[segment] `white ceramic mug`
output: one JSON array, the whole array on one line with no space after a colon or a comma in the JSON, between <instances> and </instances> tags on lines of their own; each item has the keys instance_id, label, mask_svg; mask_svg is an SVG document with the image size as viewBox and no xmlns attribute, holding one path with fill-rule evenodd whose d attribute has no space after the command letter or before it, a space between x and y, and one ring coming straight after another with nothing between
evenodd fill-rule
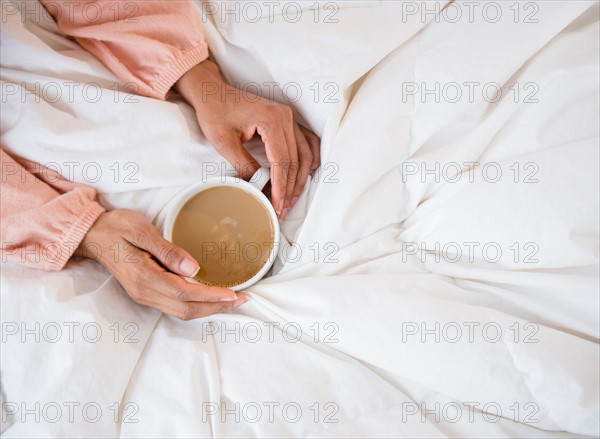
<instances>
[{"instance_id":1,"label":"white ceramic mug","mask_svg":"<svg viewBox=\"0 0 600 439\"><path fill-rule=\"evenodd\" d=\"M229 288L235 291L240 291L252 285L257 282L266 274L273 264L278 254L281 238L280 228L276 212L268 199L261 191L270 179L269 170L261 167L248 182L238 177L228 176L214 177L202 182L195 183L176 196L169 204L163 228L163 237L172 243L173 227L178 214L183 206L192 198L201 192L214 187L221 187L226 186L240 188L248 192L263 204L269 214L274 232L274 244L268 259L264 266L250 279L236 286ZM201 283L194 279L185 277L186 280L193 283Z\"/></svg>"}]
</instances>

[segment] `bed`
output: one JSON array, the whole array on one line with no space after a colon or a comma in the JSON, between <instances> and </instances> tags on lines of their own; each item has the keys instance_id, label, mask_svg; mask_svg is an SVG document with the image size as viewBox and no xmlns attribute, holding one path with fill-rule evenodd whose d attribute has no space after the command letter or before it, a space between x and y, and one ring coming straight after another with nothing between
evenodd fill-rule
<instances>
[{"instance_id":1,"label":"bed","mask_svg":"<svg viewBox=\"0 0 600 439\"><path fill-rule=\"evenodd\" d=\"M299 118L322 137L322 163L281 228L291 244L268 277L248 289L252 300L233 312L185 322L135 304L102 266L88 260L71 261L62 272L43 272L4 262L1 267L2 356L1 361L2 430L5 437L597 437L599 433L599 107L599 11L598 2L446 2L347 1L332 2L198 2L213 54L230 82L293 105ZM191 108L176 94L164 102L134 95L100 62L62 34L38 2L2 1L2 143L8 150L57 170L72 180L95 186L104 207L136 209L161 227L169 201L184 188L206 176L232 172L229 166L209 145L198 128ZM261 158L261 144L249 145Z\"/></svg>"}]
</instances>

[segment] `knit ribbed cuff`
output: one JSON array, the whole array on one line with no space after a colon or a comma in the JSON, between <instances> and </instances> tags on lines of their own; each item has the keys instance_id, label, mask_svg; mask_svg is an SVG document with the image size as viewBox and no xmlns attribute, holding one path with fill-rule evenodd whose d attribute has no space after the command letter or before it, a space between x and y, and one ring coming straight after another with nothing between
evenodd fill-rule
<instances>
[{"instance_id":1,"label":"knit ribbed cuff","mask_svg":"<svg viewBox=\"0 0 600 439\"><path fill-rule=\"evenodd\" d=\"M48 263L47 269L55 271L61 270L66 264L73 254L91 227L98 218L105 210L101 205L92 200L86 207L84 211L80 214L62 239L55 259Z\"/></svg>"},{"instance_id":2,"label":"knit ribbed cuff","mask_svg":"<svg viewBox=\"0 0 600 439\"><path fill-rule=\"evenodd\" d=\"M154 97L165 100L172 87L186 72L208 58L209 54L208 47L205 42L201 42L198 46L188 51L176 60L163 72L159 75L157 79L150 84Z\"/></svg>"}]
</instances>

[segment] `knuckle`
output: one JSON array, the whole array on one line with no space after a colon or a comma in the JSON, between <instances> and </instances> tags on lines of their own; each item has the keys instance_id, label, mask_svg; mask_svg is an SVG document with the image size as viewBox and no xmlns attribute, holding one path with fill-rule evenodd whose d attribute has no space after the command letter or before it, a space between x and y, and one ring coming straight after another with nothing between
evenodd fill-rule
<instances>
[{"instance_id":1,"label":"knuckle","mask_svg":"<svg viewBox=\"0 0 600 439\"><path fill-rule=\"evenodd\" d=\"M285 180L287 180L290 175L293 171L293 169L291 169L291 162L288 157L288 159L282 160L279 163L280 168L282 173Z\"/></svg>"},{"instance_id":2,"label":"knuckle","mask_svg":"<svg viewBox=\"0 0 600 439\"><path fill-rule=\"evenodd\" d=\"M133 288L129 290L128 289L128 294L135 302L140 303L143 301L144 295L143 290L139 288Z\"/></svg>"},{"instance_id":3,"label":"knuckle","mask_svg":"<svg viewBox=\"0 0 600 439\"><path fill-rule=\"evenodd\" d=\"M133 291L139 292L141 284L142 286L146 278L142 274L141 270L135 269L128 274L129 279L134 286Z\"/></svg>"},{"instance_id":4,"label":"knuckle","mask_svg":"<svg viewBox=\"0 0 600 439\"><path fill-rule=\"evenodd\" d=\"M194 308L190 305L186 304L182 309L178 317L180 320L187 321L194 319L196 315Z\"/></svg>"},{"instance_id":5,"label":"knuckle","mask_svg":"<svg viewBox=\"0 0 600 439\"><path fill-rule=\"evenodd\" d=\"M301 148L299 152L299 157L301 161L310 162L311 162L313 158L313 154L311 150L308 148Z\"/></svg>"},{"instance_id":6,"label":"knuckle","mask_svg":"<svg viewBox=\"0 0 600 439\"><path fill-rule=\"evenodd\" d=\"M293 182L294 183L298 181L300 173L300 166L296 163L292 165L289 172L289 177L292 183Z\"/></svg>"},{"instance_id":7,"label":"knuckle","mask_svg":"<svg viewBox=\"0 0 600 439\"><path fill-rule=\"evenodd\" d=\"M320 149L320 138L314 134L310 132L305 132L307 140L312 150L313 149L317 153Z\"/></svg>"},{"instance_id":8,"label":"knuckle","mask_svg":"<svg viewBox=\"0 0 600 439\"><path fill-rule=\"evenodd\" d=\"M279 115L280 114L282 105L276 102L271 101L266 104L264 108L264 112L265 114L270 116L271 117L275 117Z\"/></svg>"},{"instance_id":9,"label":"knuckle","mask_svg":"<svg viewBox=\"0 0 600 439\"><path fill-rule=\"evenodd\" d=\"M161 261L167 265L170 265L178 261L178 253L175 247L170 245L164 244L159 250L159 254L155 256L157 256Z\"/></svg>"},{"instance_id":10,"label":"knuckle","mask_svg":"<svg viewBox=\"0 0 600 439\"><path fill-rule=\"evenodd\" d=\"M180 302L186 302L190 299L188 295L182 288L178 287L173 290L172 294L174 298L174 299Z\"/></svg>"},{"instance_id":11,"label":"knuckle","mask_svg":"<svg viewBox=\"0 0 600 439\"><path fill-rule=\"evenodd\" d=\"M290 159L288 154L287 149L282 148L278 148L272 152L274 161L273 160L273 165L276 166L285 166L286 163L288 163Z\"/></svg>"},{"instance_id":12,"label":"knuckle","mask_svg":"<svg viewBox=\"0 0 600 439\"><path fill-rule=\"evenodd\" d=\"M280 111L286 121L292 121L294 116L292 108L286 105L281 105Z\"/></svg>"},{"instance_id":13,"label":"knuckle","mask_svg":"<svg viewBox=\"0 0 600 439\"><path fill-rule=\"evenodd\" d=\"M234 308L235 306L235 302L231 301L233 302L224 302L219 306L217 311L215 312L226 312Z\"/></svg>"},{"instance_id":14,"label":"knuckle","mask_svg":"<svg viewBox=\"0 0 600 439\"><path fill-rule=\"evenodd\" d=\"M239 164L235 165L236 170L239 175L244 179L250 179L260 167L256 162L247 162L249 163Z\"/></svg>"},{"instance_id":15,"label":"knuckle","mask_svg":"<svg viewBox=\"0 0 600 439\"><path fill-rule=\"evenodd\" d=\"M269 163L271 167L272 167L277 171L284 166L287 161L289 161L289 158L287 154L287 150L281 148L277 148L270 151L271 152L272 158Z\"/></svg>"},{"instance_id":16,"label":"knuckle","mask_svg":"<svg viewBox=\"0 0 600 439\"><path fill-rule=\"evenodd\" d=\"M303 129L303 131L308 140L311 142L318 144L320 141L319 137L314 133L311 131L307 129Z\"/></svg>"},{"instance_id":17,"label":"knuckle","mask_svg":"<svg viewBox=\"0 0 600 439\"><path fill-rule=\"evenodd\" d=\"M217 150L221 150L225 149L229 146L231 137L229 133L226 128L222 127L216 127L211 131L209 140Z\"/></svg>"},{"instance_id":18,"label":"knuckle","mask_svg":"<svg viewBox=\"0 0 600 439\"><path fill-rule=\"evenodd\" d=\"M148 236L147 231L143 228L135 228L131 230L130 231L130 241L136 245L136 246L144 248L147 246L148 240Z\"/></svg>"},{"instance_id":19,"label":"knuckle","mask_svg":"<svg viewBox=\"0 0 600 439\"><path fill-rule=\"evenodd\" d=\"M273 119L270 115L265 114L263 118L261 118L261 120L257 122L257 126L260 132L268 135L272 133L274 125Z\"/></svg>"}]
</instances>

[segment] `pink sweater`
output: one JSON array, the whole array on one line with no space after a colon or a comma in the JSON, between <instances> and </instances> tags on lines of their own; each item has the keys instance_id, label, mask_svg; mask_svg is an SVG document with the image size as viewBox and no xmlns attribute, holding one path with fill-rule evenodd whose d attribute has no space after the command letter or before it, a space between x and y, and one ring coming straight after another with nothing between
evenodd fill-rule
<instances>
[{"instance_id":1,"label":"pink sweater","mask_svg":"<svg viewBox=\"0 0 600 439\"><path fill-rule=\"evenodd\" d=\"M190 1L139 1L133 2L97 1L93 18L84 7L93 1L75 2L67 0L40 0L55 18L61 31L76 38L79 44L103 61L121 80L135 84L139 93L147 96L164 99L172 86L184 73L208 57L208 50L199 13ZM53 171L38 164L9 155L5 150L0 150L1 182L0 213L0 247L2 262L11 261L50 270L62 269L94 222L105 209L95 201L96 192L93 188L69 182Z\"/></svg>"}]
</instances>

